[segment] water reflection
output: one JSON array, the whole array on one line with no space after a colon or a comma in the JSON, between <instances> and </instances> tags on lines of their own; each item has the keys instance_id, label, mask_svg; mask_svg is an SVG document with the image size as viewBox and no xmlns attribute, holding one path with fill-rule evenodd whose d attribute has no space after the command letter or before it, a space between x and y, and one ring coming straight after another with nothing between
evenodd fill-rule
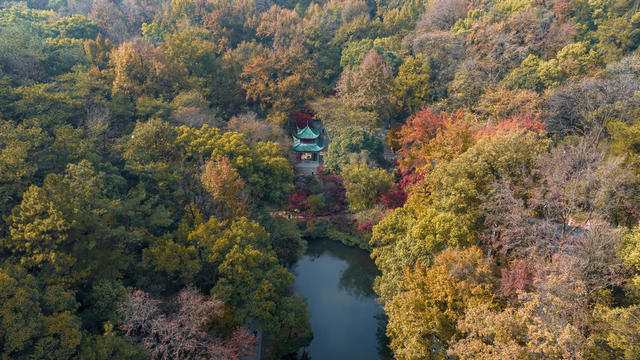
<instances>
[{"instance_id":1,"label":"water reflection","mask_svg":"<svg viewBox=\"0 0 640 360\"><path fill-rule=\"evenodd\" d=\"M375 295L372 289L374 279L378 271L366 252L356 248L351 248L334 241L310 241L305 257L296 263L292 270L297 277L295 286L295 290L306 298L311 315L311 322L314 338L307 350L304 358L313 360L354 359L384 359L389 358L386 338L384 334L386 319L380 305L374 301Z\"/></svg>"},{"instance_id":2,"label":"water reflection","mask_svg":"<svg viewBox=\"0 0 640 360\"><path fill-rule=\"evenodd\" d=\"M376 332L377 342L378 340L377 349L380 359L393 359L393 353L389 347L390 343L390 339L386 335L386 327L388 323L388 316L384 312L374 316L378 322L378 326Z\"/></svg>"},{"instance_id":3,"label":"water reflection","mask_svg":"<svg viewBox=\"0 0 640 360\"><path fill-rule=\"evenodd\" d=\"M322 241L315 240L309 242L308 249L306 255L310 259L316 259L324 254L346 262L347 266L340 275L338 284L339 288L345 291L350 295L359 299L370 298L375 298L375 293L373 289L374 278L379 275L379 271L370 258L367 252L357 248L348 247L338 242L326 240Z\"/></svg>"}]
</instances>

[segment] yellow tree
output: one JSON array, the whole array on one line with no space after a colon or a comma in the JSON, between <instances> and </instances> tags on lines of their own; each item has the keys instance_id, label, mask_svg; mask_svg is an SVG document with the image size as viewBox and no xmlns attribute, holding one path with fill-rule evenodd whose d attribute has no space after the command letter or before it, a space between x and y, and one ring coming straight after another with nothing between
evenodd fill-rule
<instances>
[{"instance_id":1,"label":"yellow tree","mask_svg":"<svg viewBox=\"0 0 640 360\"><path fill-rule=\"evenodd\" d=\"M207 162L204 170L201 176L201 181L206 190L212 197L217 211L223 219L230 219L249 215L249 200L248 191L245 187L245 182L240 176L227 157L220 158L222 159Z\"/></svg>"},{"instance_id":2,"label":"yellow tree","mask_svg":"<svg viewBox=\"0 0 640 360\"><path fill-rule=\"evenodd\" d=\"M405 278L399 284L401 291L384 307L389 316L387 334L391 339L390 346L398 360L427 359L446 359L446 350L451 339L458 335L456 328L457 322L463 318L465 309L493 302L494 277L490 261L483 256L480 248L472 247L467 249L453 248L445 250L435 258L433 266L429 267L418 263L415 267L406 270Z\"/></svg>"},{"instance_id":3,"label":"yellow tree","mask_svg":"<svg viewBox=\"0 0 640 360\"><path fill-rule=\"evenodd\" d=\"M112 54L111 61L115 76L113 83L113 92L133 97L144 95L155 97L163 95L172 95L185 84L186 71L182 65L174 61L169 61L161 49L140 40L121 44Z\"/></svg>"}]
</instances>

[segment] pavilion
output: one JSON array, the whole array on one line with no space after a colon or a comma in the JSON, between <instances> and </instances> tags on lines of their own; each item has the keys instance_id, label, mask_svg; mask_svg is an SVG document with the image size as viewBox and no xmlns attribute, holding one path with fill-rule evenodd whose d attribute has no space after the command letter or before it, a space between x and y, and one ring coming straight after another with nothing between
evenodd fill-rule
<instances>
[{"instance_id":1,"label":"pavilion","mask_svg":"<svg viewBox=\"0 0 640 360\"><path fill-rule=\"evenodd\" d=\"M323 143L319 131L313 129L307 125L304 129L297 128L297 133L293 136L293 150L296 154L296 169L305 172L309 172L313 175L316 171L317 167L321 163L320 159L319 152L323 150Z\"/></svg>"}]
</instances>

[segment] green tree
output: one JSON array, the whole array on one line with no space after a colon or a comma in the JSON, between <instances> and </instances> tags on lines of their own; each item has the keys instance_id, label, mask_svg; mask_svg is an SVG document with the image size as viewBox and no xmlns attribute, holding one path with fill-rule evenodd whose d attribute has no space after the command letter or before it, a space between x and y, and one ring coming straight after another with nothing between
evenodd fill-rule
<instances>
[{"instance_id":1,"label":"green tree","mask_svg":"<svg viewBox=\"0 0 640 360\"><path fill-rule=\"evenodd\" d=\"M536 91L541 91L546 87L538 71L541 61L536 55L530 54L523 61L519 68L515 69L503 79L503 84L510 89L517 88Z\"/></svg>"},{"instance_id":2,"label":"green tree","mask_svg":"<svg viewBox=\"0 0 640 360\"><path fill-rule=\"evenodd\" d=\"M4 224L4 217L8 216L11 208L19 203L22 194L33 180L33 176L37 173L38 157L38 149L43 143L46 138L41 129L37 127L27 127L22 124L17 125L13 122L0 120L0 143L4 145L0 152L0 195L4 200L0 206L0 211L2 224Z\"/></svg>"},{"instance_id":3,"label":"green tree","mask_svg":"<svg viewBox=\"0 0 640 360\"><path fill-rule=\"evenodd\" d=\"M190 263L197 264L198 260L202 265L201 272L196 276L191 277L200 280L199 285L205 288L212 286L210 291L235 309L234 316L236 321L241 324L250 324L254 319L258 321L261 329L276 339L282 336L293 338L289 328L283 333L287 326L292 326L304 334L308 332L305 318L307 314L298 309L292 310L289 303L279 295L286 291L293 285L294 277L280 263L271 243L270 236L259 223L243 218L238 218L231 222L221 221L211 217L207 222L197 222L186 238L177 238L187 250L195 249L196 253L191 258ZM156 260L160 266L169 266L176 272L180 271L178 266L171 267L175 262L172 257L164 256ZM293 311L304 318L291 319L291 314L287 311ZM162 250L167 254L171 250ZM299 324L294 326L291 322Z\"/></svg>"},{"instance_id":4,"label":"green tree","mask_svg":"<svg viewBox=\"0 0 640 360\"><path fill-rule=\"evenodd\" d=\"M640 122L636 121L630 124L617 120L612 120L607 123L607 129L611 135L610 144L610 151L614 154L620 156L625 156L625 161L633 167L637 173L640 171L640 143Z\"/></svg>"},{"instance_id":5,"label":"green tree","mask_svg":"<svg viewBox=\"0 0 640 360\"><path fill-rule=\"evenodd\" d=\"M339 135L332 139L328 147L327 153L325 157L325 161L327 168L334 172L341 172L343 168L349 163L349 157L354 154L366 153L366 157L381 165L384 161L383 155L384 153L384 143L374 134L365 130L349 127L340 132Z\"/></svg>"},{"instance_id":6,"label":"green tree","mask_svg":"<svg viewBox=\"0 0 640 360\"><path fill-rule=\"evenodd\" d=\"M343 47L341 59L340 60L340 64L342 68L354 68L359 66L364 58L369 52L373 48L374 44L373 40L369 39L365 39L355 42L349 42Z\"/></svg>"},{"instance_id":7,"label":"green tree","mask_svg":"<svg viewBox=\"0 0 640 360\"><path fill-rule=\"evenodd\" d=\"M608 304L597 304L593 310L593 315L597 321L598 339L603 341L615 351L614 355L619 358L630 359L637 358L640 354L640 330L637 319L640 314L640 306L638 302L640 298L640 232L637 226L631 230L626 232L618 245L617 254L631 272L631 276L627 279L624 286L628 300L632 300L629 306L608 306Z\"/></svg>"},{"instance_id":8,"label":"green tree","mask_svg":"<svg viewBox=\"0 0 640 360\"><path fill-rule=\"evenodd\" d=\"M557 53L556 58L546 61L542 61L535 55L531 54L524 59L520 67L512 71L504 80L505 85L512 88L518 88L538 91L542 91L543 89L556 87L569 78L575 78L590 72L598 65L600 60L594 50L589 50L586 43L578 42L566 46Z\"/></svg>"},{"instance_id":9,"label":"green tree","mask_svg":"<svg viewBox=\"0 0 640 360\"><path fill-rule=\"evenodd\" d=\"M60 19L51 26L50 30L53 34L55 36L74 39L94 39L98 34L98 27L96 23L86 17L75 14L69 17L65 17Z\"/></svg>"},{"instance_id":10,"label":"green tree","mask_svg":"<svg viewBox=\"0 0 640 360\"><path fill-rule=\"evenodd\" d=\"M122 155L126 162L126 167L141 175L145 188L153 192L168 195L173 194L177 191L179 179L178 169L175 165L179 155L174 145L177 131L166 122L155 118L145 122L137 122L133 131L128 137L122 147Z\"/></svg>"},{"instance_id":11,"label":"green tree","mask_svg":"<svg viewBox=\"0 0 640 360\"><path fill-rule=\"evenodd\" d=\"M470 224L463 221L458 217L450 213L442 213L428 208L426 212L417 213L410 205L397 209L373 228L373 234L370 242L373 247L371 255L382 274L375 279L375 290L383 301L388 301L399 292L398 285L405 273L405 269L412 266L417 262L426 265L431 264L435 256L444 249L449 247L470 245L474 239Z\"/></svg>"},{"instance_id":12,"label":"green tree","mask_svg":"<svg viewBox=\"0 0 640 360\"><path fill-rule=\"evenodd\" d=\"M280 144L272 142L259 142L254 149L255 158L254 173L247 176L249 184L253 186L256 194L266 202L274 204L281 204L287 194L291 193L294 189L293 182L293 171L291 166L288 161L284 156L284 150Z\"/></svg>"},{"instance_id":13,"label":"green tree","mask_svg":"<svg viewBox=\"0 0 640 360\"><path fill-rule=\"evenodd\" d=\"M18 88L16 92L17 99L12 105L12 109L17 119L21 119L25 125L33 127L39 127L51 134L56 126L78 123L82 116L81 103L65 93L56 91L54 84L38 84L36 85Z\"/></svg>"},{"instance_id":14,"label":"green tree","mask_svg":"<svg viewBox=\"0 0 640 360\"><path fill-rule=\"evenodd\" d=\"M635 298L636 300L640 300L640 230L636 227L624 235L621 240L617 250L618 256L633 273L633 276L628 281L627 286L627 290L631 298Z\"/></svg>"},{"instance_id":15,"label":"green tree","mask_svg":"<svg viewBox=\"0 0 640 360\"><path fill-rule=\"evenodd\" d=\"M290 265L294 263L304 255L307 247L307 242L302 237L302 233L296 223L281 217L270 217L263 221L266 229L270 234L271 242L273 248L279 260L282 265Z\"/></svg>"},{"instance_id":16,"label":"green tree","mask_svg":"<svg viewBox=\"0 0 640 360\"><path fill-rule=\"evenodd\" d=\"M104 279L96 281L92 286L86 298L85 305L87 305L80 315L83 320L83 325L88 329L100 333L107 327L117 324L121 321L121 317L117 310L118 304L124 300L128 290L119 279Z\"/></svg>"},{"instance_id":17,"label":"green tree","mask_svg":"<svg viewBox=\"0 0 640 360\"><path fill-rule=\"evenodd\" d=\"M349 202L349 209L354 212L361 211L371 208L378 202L380 197L388 192L391 188L393 176L384 169L372 167L365 163L354 163L349 165L344 166L342 170L342 175L344 179L347 198Z\"/></svg>"},{"instance_id":18,"label":"green tree","mask_svg":"<svg viewBox=\"0 0 640 360\"><path fill-rule=\"evenodd\" d=\"M399 67L398 74L395 80L395 92L396 98L408 108L411 112L425 105L429 101L430 93L429 81L431 76L431 70L428 61L423 58L422 54L418 54L414 56L407 56L401 66Z\"/></svg>"},{"instance_id":19,"label":"green tree","mask_svg":"<svg viewBox=\"0 0 640 360\"><path fill-rule=\"evenodd\" d=\"M166 36L165 41L161 46L165 51L167 58L184 66L189 75L205 80L210 77L215 77L219 66L217 55L218 50L216 44L212 41L208 39L208 34L204 29L189 27L171 33Z\"/></svg>"},{"instance_id":20,"label":"green tree","mask_svg":"<svg viewBox=\"0 0 640 360\"><path fill-rule=\"evenodd\" d=\"M9 237L3 239L3 246L7 248L12 256L29 269L43 269L41 276L55 282L71 282L78 283L89 282L104 278L117 278L125 260L121 251L114 244L123 240L125 234L112 229L114 219L112 215L113 205L107 195L104 173L95 171L91 163L83 159L80 163L68 165L64 175L49 174L41 187L32 185L25 192L21 203L14 208L9 219Z\"/></svg>"},{"instance_id":21,"label":"green tree","mask_svg":"<svg viewBox=\"0 0 640 360\"><path fill-rule=\"evenodd\" d=\"M103 335L89 336L84 336L80 356L82 359L93 360L98 360L110 358L114 358L126 360L139 360L148 359L148 355L138 344L133 344L123 336L117 335L111 323L105 324L105 330Z\"/></svg>"},{"instance_id":22,"label":"green tree","mask_svg":"<svg viewBox=\"0 0 640 360\"><path fill-rule=\"evenodd\" d=\"M452 100L450 107L458 107L462 106L467 109L472 109L476 104L489 84L488 77L477 60L470 59L461 63L456 70L453 80L448 86L451 95L450 98Z\"/></svg>"},{"instance_id":23,"label":"green tree","mask_svg":"<svg viewBox=\"0 0 640 360\"><path fill-rule=\"evenodd\" d=\"M378 116L375 112L352 108L348 106L338 98L321 98L309 103L314 112L316 118L322 121L323 125L330 137L339 136L345 128L356 128L371 131L377 129L380 125L380 120Z\"/></svg>"},{"instance_id":24,"label":"green tree","mask_svg":"<svg viewBox=\"0 0 640 360\"><path fill-rule=\"evenodd\" d=\"M273 336L279 334L281 324L279 318L283 315L279 306L280 298L279 294L292 286L295 278L283 267L279 265L276 255L271 251L258 250L252 245L243 246L233 245L218 268L219 274L219 279L212 290L220 299L236 308L236 318L239 323L250 323L253 319L257 320L264 331Z\"/></svg>"},{"instance_id":25,"label":"green tree","mask_svg":"<svg viewBox=\"0 0 640 360\"><path fill-rule=\"evenodd\" d=\"M75 313L78 307L73 292L60 285L47 285L28 273L23 267L8 265L0 269L0 285L3 290L0 296L0 353L2 357L14 359L71 359L75 357L82 338L81 323Z\"/></svg>"},{"instance_id":26,"label":"green tree","mask_svg":"<svg viewBox=\"0 0 640 360\"><path fill-rule=\"evenodd\" d=\"M87 59L90 64L97 66L97 67L102 70L108 67L111 52L113 48L113 43L108 39L104 38L102 34L98 34L95 40L91 39L86 40L84 44L84 48Z\"/></svg>"},{"instance_id":27,"label":"green tree","mask_svg":"<svg viewBox=\"0 0 640 360\"><path fill-rule=\"evenodd\" d=\"M548 148L549 142L540 138L538 134L522 130L515 130L503 135L498 135L482 139L473 146L459 156L448 162L440 164L418 185L410 195L408 202L414 205L419 211L431 207L437 210L454 214L469 223L476 224L482 213L479 209L482 194L487 194L493 183L500 180L517 182L532 171L536 166L535 162L538 155Z\"/></svg>"},{"instance_id":28,"label":"green tree","mask_svg":"<svg viewBox=\"0 0 640 360\"><path fill-rule=\"evenodd\" d=\"M145 268L152 269L155 274L160 276L166 282L170 284L185 285L195 280L203 268L203 261L198 248L184 239L175 239L168 235L154 240L143 251L143 261Z\"/></svg>"},{"instance_id":29,"label":"green tree","mask_svg":"<svg viewBox=\"0 0 640 360\"><path fill-rule=\"evenodd\" d=\"M625 54L635 50L640 44L640 33L637 28L640 24L640 15L638 15L637 7L630 3L602 2L598 4L588 4L595 7L603 7L609 4L610 8L606 10L600 9L595 10L597 15L592 17L597 26L597 28L591 36L595 37L595 47L598 53L602 56L604 61L608 63L618 60Z\"/></svg>"},{"instance_id":30,"label":"green tree","mask_svg":"<svg viewBox=\"0 0 640 360\"><path fill-rule=\"evenodd\" d=\"M608 346L616 350L617 354L626 360L636 359L640 354L640 335L640 328L637 321L640 314L640 305L633 305L628 307L613 308L599 307L595 309L595 314L596 318L602 321L603 337Z\"/></svg>"},{"instance_id":31,"label":"green tree","mask_svg":"<svg viewBox=\"0 0 640 360\"><path fill-rule=\"evenodd\" d=\"M318 214L319 213L324 209L326 205L326 201L324 195L320 194L312 194L314 195L310 195L307 199L307 202L309 206L309 211L314 214Z\"/></svg>"},{"instance_id":32,"label":"green tree","mask_svg":"<svg viewBox=\"0 0 640 360\"><path fill-rule=\"evenodd\" d=\"M51 52L45 38L44 24L47 18L51 16L50 12L29 9L24 3L10 3L0 11L0 23L3 29L0 35L0 63L5 73L13 78L19 84L26 84L45 80L50 76L60 74L55 71L60 69L54 66L47 67L47 57L55 61L61 59Z\"/></svg>"},{"instance_id":33,"label":"green tree","mask_svg":"<svg viewBox=\"0 0 640 360\"><path fill-rule=\"evenodd\" d=\"M176 145L186 160L195 162L200 165L204 165L206 159L219 160L226 157L251 190L255 197L269 203L278 204L284 200L285 194L293 192L293 171L288 161L284 156L284 151L280 144L273 142L258 142L249 146L245 141L244 135L236 132L227 132L221 135L218 129L210 128L206 125L197 130L183 126L177 128L178 134Z\"/></svg>"}]
</instances>

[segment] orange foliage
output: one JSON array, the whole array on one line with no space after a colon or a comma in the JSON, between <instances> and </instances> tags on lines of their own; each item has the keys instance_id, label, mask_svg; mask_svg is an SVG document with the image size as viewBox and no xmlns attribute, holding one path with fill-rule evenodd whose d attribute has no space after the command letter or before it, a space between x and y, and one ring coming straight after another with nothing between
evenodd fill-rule
<instances>
[{"instance_id":1,"label":"orange foliage","mask_svg":"<svg viewBox=\"0 0 640 360\"><path fill-rule=\"evenodd\" d=\"M227 157L223 157L222 159L214 161L208 161L201 176L201 181L205 189L211 196L214 202L218 215L223 218L232 218L249 215L249 201L248 194L245 188L245 182L233 167Z\"/></svg>"},{"instance_id":2,"label":"orange foliage","mask_svg":"<svg viewBox=\"0 0 640 360\"><path fill-rule=\"evenodd\" d=\"M503 120L496 124L488 124L484 127L475 131L476 138L480 138L489 136L505 134L513 130L523 129L539 133L545 133L545 123L537 117L530 115L515 115L507 119Z\"/></svg>"},{"instance_id":3,"label":"orange foliage","mask_svg":"<svg viewBox=\"0 0 640 360\"><path fill-rule=\"evenodd\" d=\"M470 123L463 119L462 109L455 112L443 112L437 113L430 109L422 109L409 119L397 133L397 142L400 146L398 153L402 156L398 166L403 173L410 174L417 180L432 169L435 163L450 160L463 152L474 143L473 135Z\"/></svg>"},{"instance_id":4,"label":"orange foliage","mask_svg":"<svg viewBox=\"0 0 640 360\"><path fill-rule=\"evenodd\" d=\"M394 129L388 136L388 142L399 148L397 152L400 156L397 168L402 177L400 183L403 189L416 183L431 171L436 164L452 160L475 144L477 140L486 137L505 134L513 130L522 129L538 133L545 133L545 124L538 117L531 115L514 115L496 123L482 126L474 126L470 121L466 120L462 109L455 112L437 112L429 108L417 112L399 129Z\"/></svg>"}]
</instances>

